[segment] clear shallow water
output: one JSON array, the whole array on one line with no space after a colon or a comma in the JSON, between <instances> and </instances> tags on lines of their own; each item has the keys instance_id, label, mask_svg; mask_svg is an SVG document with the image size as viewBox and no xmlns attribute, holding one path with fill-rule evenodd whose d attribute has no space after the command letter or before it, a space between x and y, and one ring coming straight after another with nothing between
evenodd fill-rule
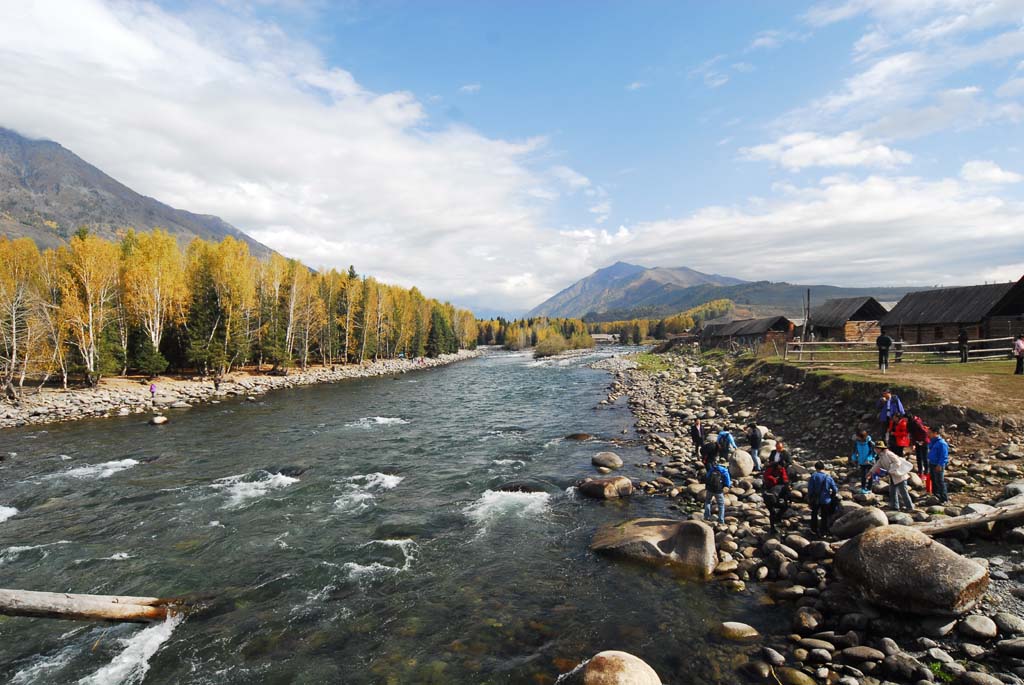
<instances>
[{"instance_id":1,"label":"clear shallow water","mask_svg":"<svg viewBox=\"0 0 1024 685\"><path fill-rule=\"evenodd\" d=\"M231 402L174 413L168 426L150 427L138 416L0 433L0 452L16 454L0 466L0 587L168 597L195 592L214 596L207 610L178 623L112 626L0 617L0 681L22 683L545 683L601 649L624 649L645 658L670 683L733 681L725 666L731 654L705 640L711 621L745 619L763 627L771 618L752 598L728 594L716 587L686 584L660 572L595 557L586 548L601 523L667 513L662 500L636 499L628 504L579 501L567 487L591 472L590 455L612 448L630 465L645 454L632 440L630 415L624 404L596 410L610 375L584 367L597 356L535 363L528 355L498 353L438 370L278 392L254 402ZM545 493L505 493L494 489L502 483L523 478L548 484ZM581 443L560 439L578 431L598 439Z\"/></svg>"}]
</instances>

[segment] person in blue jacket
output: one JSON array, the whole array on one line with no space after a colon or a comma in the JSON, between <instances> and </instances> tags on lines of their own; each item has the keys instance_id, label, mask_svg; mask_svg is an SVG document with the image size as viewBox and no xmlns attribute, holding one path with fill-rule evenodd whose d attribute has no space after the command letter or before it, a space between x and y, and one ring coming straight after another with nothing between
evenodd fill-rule
<instances>
[{"instance_id":1,"label":"person in blue jacket","mask_svg":"<svg viewBox=\"0 0 1024 685\"><path fill-rule=\"evenodd\" d=\"M949 461L949 445L936 428L929 428L928 459L932 483L933 494L944 504L949 501L945 480L945 471Z\"/></svg>"},{"instance_id":2,"label":"person in blue jacket","mask_svg":"<svg viewBox=\"0 0 1024 685\"><path fill-rule=\"evenodd\" d=\"M881 425L881 430L888 442L888 432L891 421L896 417L906 413L899 396L892 393L890 389L885 389L882 394L876 405L879 412L878 419Z\"/></svg>"},{"instance_id":3,"label":"person in blue jacket","mask_svg":"<svg viewBox=\"0 0 1024 685\"><path fill-rule=\"evenodd\" d=\"M829 531L830 519L838 504L838 489L834 480L825 470L825 464L819 460L815 465L815 471L808 480L807 490L808 500L811 510L811 531L824 537Z\"/></svg>"},{"instance_id":4,"label":"person in blue jacket","mask_svg":"<svg viewBox=\"0 0 1024 685\"><path fill-rule=\"evenodd\" d=\"M866 430L860 430L857 434L854 444L853 452L850 459L852 464L859 469L861 482L860 485L860 492L865 495L868 491L867 486L868 475L875 460L875 450L873 440Z\"/></svg>"},{"instance_id":5,"label":"person in blue jacket","mask_svg":"<svg viewBox=\"0 0 1024 685\"><path fill-rule=\"evenodd\" d=\"M705 487L704 520L712 521L711 506L713 498L717 503L719 523L725 524L725 501L724 490L731 486L731 478L727 469L719 463L712 463L706 474Z\"/></svg>"},{"instance_id":6,"label":"person in blue jacket","mask_svg":"<svg viewBox=\"0 0 1024 685\"><path fill-rule=\"evenodd\" d=\"M729 430L722 430L717 434L716 443L718 446L718 451L719 455L722 459L727 460L731 453L737 449L737 445L733 436Z\"/></svg>"}]
</instances>

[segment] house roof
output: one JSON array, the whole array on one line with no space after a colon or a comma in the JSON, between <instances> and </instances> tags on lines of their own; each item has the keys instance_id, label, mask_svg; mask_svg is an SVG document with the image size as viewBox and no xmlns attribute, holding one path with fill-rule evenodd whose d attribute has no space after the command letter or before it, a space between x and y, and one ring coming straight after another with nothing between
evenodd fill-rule
<instances>
[{"instance_id":1,"label":"house roof","mask_svg":"<svg viewBox=\"0 0 1024 685\"><path fill-rule=\"evenodd\" d=\"M775 329L779 325L789 326L793 323L783 315L763 318L740 320L706 325L701 334L705 338L746 336L763 334Z\"/></svg>"},{"instance_id":2,"label":"house roof","mask_svg":"<svg viewBox=\"0 0 1024 685\"><path fill-rule=\"evenodd\" d=\"M878 320L886 314L887 310L873 297L867 296L858 297L829 299L813 309L810 316L811 325L831 328L844 326L850 320L871 321Z\"/></svg>"},{"instance_id":3,"label":"house roof","mask_svg":"<svg viewBox=\"0 0 1024 685\"><path fill-rule=\"evenodd\" d=\"M981 322L990 312L1017 284L1013 283L991 284L937 289L908 293L882 320L882 326L942 324L966 324Z\"/></svg>"}]
</instances>

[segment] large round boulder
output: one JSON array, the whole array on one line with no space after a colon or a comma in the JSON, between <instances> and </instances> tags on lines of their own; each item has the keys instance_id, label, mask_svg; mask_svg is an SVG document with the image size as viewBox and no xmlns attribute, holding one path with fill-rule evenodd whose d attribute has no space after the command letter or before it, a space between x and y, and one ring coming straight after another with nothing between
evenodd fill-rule
<instances>
[{"instance_id":1,"label":"large round boulder","mask_svg":"<svg viewBox=\"0 0 1024 685\"><path fill-rule=\"evenodd\" d=\"M719 562L713 529L701 521L680 521L669 519L647 518L630 520L620 524L602 526L598 531L591 545L591 551L624 557L647 563L670 565L684 576L705 579L710 577Z\"/></svg>"},{"instance_id":2,"label":"large round boulder","mask_svg":"<svg viewBox=\"0 0 1024 685\"><path fill-rule=\"evenodd\" d=\"M559 681L568 685L661 685L661 680L655 671L644 661L628 653L619 651L604 651L599 653Z\"/></svg>"},{"instance_id":3,"label":"large round boulder","mask_svg":"<svg viewBox=\"0 0 1024 685\"><path fill-rule=\"evenodd\" d=\"M615 453L606 451L604 452L599 452L592 457L592 464L598 467L602 467L610 469L620 469L624 464L623 460Z\"/></svg>"},{"instance_id":4,"label":"large round boulder","mask_svg":"<svg viewBox=\"0 0 1024 685\"><path fill-rule=\"evenodd\" d=\"M866 598L878 605L897 611L925 615L961 615L974 607L985 593L989 584L989 570L976 562L960 555L911 527L890 525L872 528L845 543L836 554L835 567L838 573Z\"/></svg>"},{"instance_id":5,"label":"large round boulder","mask_svg":"<svg viewBox=\"0 0 1024 685\"><path fill-rule=\"evenodd\" d=\"M874 507L863 507L846 513L833 522L831 526L831 533L838 539L844 539L851 538L869 529L888 525L888 519L883 511Z\"/></svg>"},{"instance_id":6,"label":"large round boulder","mask_svg":"<svg viewBox=\"0 0 1024 685\"><path fill-rule=\"evenodd\" d=\"M754 461L750 454L746 451L737 449L733 451L729 459L728 470L732 478L740 478L751 475L754 469Z\"/></svg>"},{"instance_id":7,"label":"large round boulder","mask_svg":"<svg viewBox=\"0 0 1024 685\"><path fill-rule=\"evenodd\" d=\"M578 484L578 489L580 493L586 496L599 499L615 499L629 496L633 494L633 485L629 478L622 476L614 476L603 478L588 478Z\"/></svg>"}]
</instances>

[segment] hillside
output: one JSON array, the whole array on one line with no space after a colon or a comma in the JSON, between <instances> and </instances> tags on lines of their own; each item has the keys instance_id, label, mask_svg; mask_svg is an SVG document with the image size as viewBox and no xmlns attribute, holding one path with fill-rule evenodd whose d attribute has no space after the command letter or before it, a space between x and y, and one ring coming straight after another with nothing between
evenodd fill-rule
<instances>
[{"instance_id":1,"label":"hillside","mask_svg":"<svg viewBox=\"0 0 1024 685\"><path fill-rule=\"evenodd\" d=\"M686 267L670 268L659 267L649 268L621 262L603 268L563 290L529 312L527 316L579 317L589 312L628 309L670 299L672 294L695 286L728 286L744 283L739 279L699 272Z\"/></svg>"},{"instance_id":2,"label":"hillside","mask_svg":"<svg viewBox=\"0 0 1024 685\"><path fill-rule=\"evenodd\" d=\"M741 309L750 310L758 315L781 314L800 317L808 287L811 291L812 306L831 298L871 295L882 301L896 301L909 292L920 288L890 287L853 288L826 285L799 285L782 282L745 282L735 278L706 274L685 268L649 268L619 262L579 281L543 303L530 312L530 316L540 315L574 317L584 317L588 321L606 321L636 318L659 318L677 313L716 299L730 299ZM670 273L679 277L665 277Z\"/></svg>"},{"instance_id":3,"label":"hillside","mask_svg":"<svg viewBox=\"0 0 1024 685\"><path fill-rule=\"evenodd\" d=\"M211 240L219 240L229 235L244 240L255 255L264 256L272 251L216 216L197 214L174 208L132 190L55 142L29 139L9 129L0 128L0 235L31 238L42 247L54 247L66 241L70 235L83 226L104 238L114 239L125 229L147 230L157 227L163 228L183 242L199 237Z\"/></svg>"}]
</instances>

